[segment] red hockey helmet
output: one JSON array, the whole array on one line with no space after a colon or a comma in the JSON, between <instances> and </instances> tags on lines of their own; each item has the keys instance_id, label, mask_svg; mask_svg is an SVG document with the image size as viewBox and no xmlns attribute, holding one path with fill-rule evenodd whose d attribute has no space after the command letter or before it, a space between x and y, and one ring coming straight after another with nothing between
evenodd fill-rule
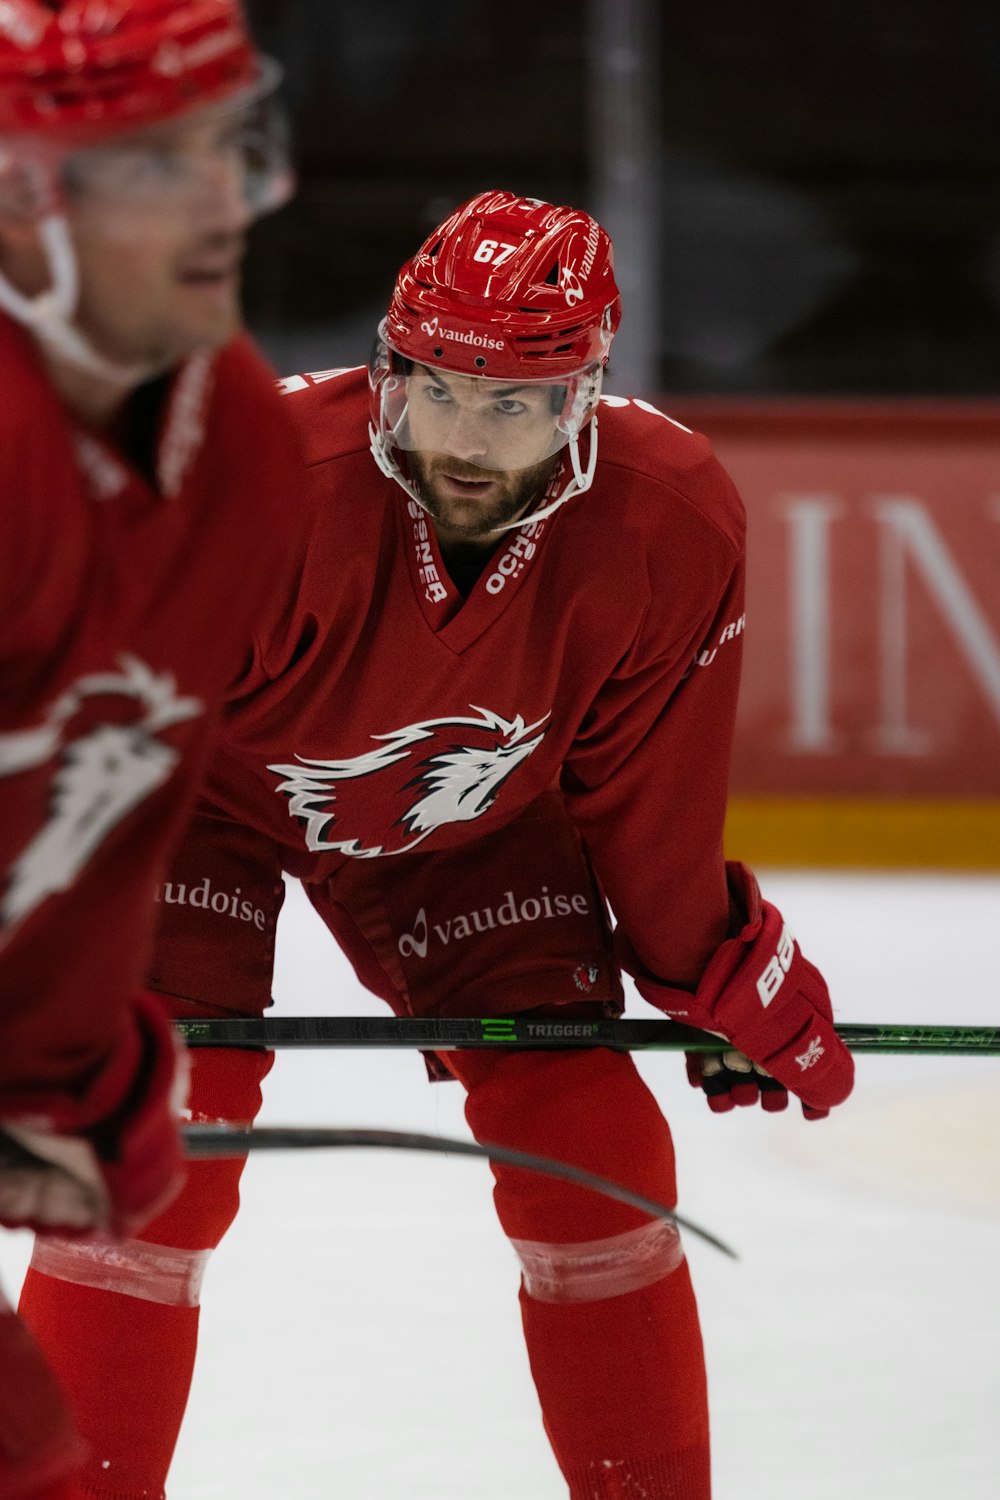
<instances>
[{"instance_id":1,"label":"red hockey helmet","mask_svg":"<svg viewBox=\"0 0 1000 1500\"><path fill-rule=\"evenodd\" d=\"M168 212L204 201L205 183L215 181L182 146L171 155L170 137L176 124L181 137L190 117L218 111L225 149L240 166L243 196L253 217L278 207L289 198L294 183L283 117L272 97L282 74L277 64L255 50L238 0L0 0L0 201L37 222L50 273L50 287L31 297L0 273L0 309L27 326L59 355L100 376L131 384L149 371L115 366L98 354L74 324L79 294L78 264L65 208L70 193L92 189L139 209L132 219L138 223L148 201Z\"/></svg>"},{"instance_id":2,"label":"red hockey helmet","mask_svg":"<svg viewBox=\"0 0 1000 1500\"><path fill-rule=\"evenodd\" d=\"M238 0L54 0L47 5L34 0L2 0L0 7L0 138L29 136L76 147L166 121L244 92L249 96L273 86L277 69L254 50Z\"/></svg>"},{"instance_id":3,"label":"red hockey helmet","mask_svg":"<svg viewBox=\"0 0 1000 1500\"><path fill-rule=\"evenodd\" d=\"M431 236L399 273L384 327L385 342L398 353L418 363L491 379L555 380L575 373L595 362L604 363L620 320L620 297L614 276L611 237L592 217L577 209L556 206L501 191L483 192L459 208Z\"/></svg>"},{"instance_id":4,"label":"red hockey helmet","mask_svg":"<svg viewBox=\"0 0 1000 1500\"><path fill-rule=\"evenodd\" d=\"M448 392L421 390L436 370L475 384L484 408L479 456L473 461L486 469L528 468L568 447L571 473L545 510L531 513L534 520L590 486L597 454L596 412L605 364L621 315L610 236L585 212L493 190L471 199L435 230L397 278L387 316L381 323L369 370L373 453L381 468L423 504L400 453L428 447L426 432L434 430L434 447L448 447ZM413 395L433 397L439 418L431 426L412 404ZM549 388L545 403L537 389L531 399L513 400L524 387ZM588 428L589 452L585 467L578 443ZM520 425L525 441L516 441Z\"/></svg>"}]
</instances>

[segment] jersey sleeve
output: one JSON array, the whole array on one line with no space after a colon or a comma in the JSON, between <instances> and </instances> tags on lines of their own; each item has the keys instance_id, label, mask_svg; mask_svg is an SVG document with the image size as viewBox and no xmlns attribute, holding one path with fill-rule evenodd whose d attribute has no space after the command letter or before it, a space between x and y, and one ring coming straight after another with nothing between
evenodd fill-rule
<instances>
[{"instance_id":1,"label":"jersey sleeve","mask_svg":"<svg viewBox=\"0 0 1000 1500\"><path fill-rule=\"evenodd\" d=\"M294 497L300 486L300 444L262 362L242 339L211 361L196 404L180 399L193 388L181 372L163 404L157 476L173 475L168 499L156 494L111 438L76 428L31 358L10 350L0 325L0 362L12 391L0 414L0 528L5 541L0 572L0 1108L23 1113L36 1097L79 1094L117 1046L149 958L156 910L153 896L194 804L228 685L246 658L253 624L270 590L289 591L306 541ZM216 977L228 1004L268 992L271 957L262 950L276 907L275 889L238 890L238 872L205 870L211 888L194 885L188 915L203 918L202 892L217 900L208 913L222 920L223 896L230 921L254 939ZM177 965L171 977L185 994L189 976Z\"/></svg>"},{"instance_id":2,"label":"jersey sleeve","mask_svg":"<svg viewBox=\"0 0 1000 1500\"><path fill-rule=\"evenodd\" d=\"M703 570L693 563L695 590L704 602L677 636L669 637L662 605L668 586L654 583L645 621L630 650L600 690L565 764L562 781L568 807L584 838L616 921L616 945L623 967L635 976L641 993L654 1002L657 986L693 987L728 929L729 915L723 851L723 833L732 738L738 695L744 615L744 553L740 545L719 549Z\"/></svg>"}]
</instances>

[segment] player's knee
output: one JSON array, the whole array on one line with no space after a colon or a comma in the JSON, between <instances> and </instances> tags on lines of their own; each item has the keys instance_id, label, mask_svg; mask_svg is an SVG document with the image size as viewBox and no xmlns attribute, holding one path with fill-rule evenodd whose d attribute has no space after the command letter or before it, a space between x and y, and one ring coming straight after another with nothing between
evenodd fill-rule
<instances>
[{"instance_id":1,"label":"player's knee","mask_svg":"<svg viewBox=\"0 0 1000 1500\"><path fill-rule=\"evenodd\" d=\"M521 1264L524 1292L534 1300L549 1303L581 1303L613 1298L650 1287L675 1272L685 1259L678 1228L670 1221L661 1219L650 1221L633 1230L594 1241L567 1243L549 1243L525 1240L511 1240Z\"/></svg>"},{"instance_id":2,"label":"player's knee","mask_svg":"<svg viewBox=\"0 0 1000 1500\"><path fill-rule=\"evenodd\" d=\"M180 1193L128 1245L133 1248L121 1258L121 1287L126 1294L143 1295L137 1288L145 1281L159 1287L164 1296L154 1296L149 1300L169 1300L172 1287L180 1300L194 1295L208 1252L217 1247L237 1216L240 1204L239 1184L246 1164L246 1157L189 1162L186 1181ZM248 1050L224 1049L191 1052L191 1084L187 1111L196 1123L225 1121L250 1126L261 1108L261 1082L273 1064L273 1053ZM88 1276L113 1275L117 1246L88 1258L87 1247L66 1239L58 1257L63 1279L76 1279L70 1274L75 1266L86 1285ZM47 1253L41 1241L36 1247L36 1268L46 1270L39 1262ZM126 1291L126 1280L137 1290Z\"/></svg>"},{"instance_id":3,"label":"player's knee","mask_svg":"<svg viewBox=\"0 0 1000 1500\"><path fill-rule=\"evenodd\" d=\"M489 1059L494 1066L468 1079L467 1118L475 1134L502 1131L506 1143L546 1140L550 1145L583 1143L591 1153L607 1142L607 1150L616 1151L620 1138L665 1127L660 1111L629 1057L600 1047L576 1052L540 1053L510 1053Z\"/></svg>"},{"instance_id":4,"label":"player's knee","mask_svg":"<svg viewBox=\"0 0 1000 1500\"><path fill-rule=\"evenodd\" d=\"M671 1208L676 1200L673 1148L667 1124L629 1057L600 1048L583 1053L506 1054L487 1070L472 1069L465 1080L468 1090L467 1117L476 1139L501 1144L566 1163L614 1181ZM516 1168L496 1166L496 1207L503 1227L511 1240L543 1243L587 1243L630 1232L646 1222L639 1211L588 1189Z\"/></svg>"},{"instance_id":5,"label":"player's knee","mask_svg":"<svg viewBox=\"0 0 1000 1500\"><path fill-rule=\"evenodd\" d=\"M135 1238L123 1241L68 1239L51 1236L37 1237L30 1262L33 1270L51 1278L164 1305L193 1307L199 1305L202 1280L211 1251L216 1248L237 1216L239 1205L239 1182L246 1159L192 1162L186 1183L177 1198Z\"/></svg>"},{"instance_id":6,"label":"player's knee","mask_svg":"<svg viewBox=\"0 0 1000 1500\"><path fill-rule=\"evenodd\" d=\"M136 1238L140 1241L186 1249L205 1250L216 1248L237 1217L240 1203L239 1185L247 1158L233 1158L189 1163L184 1187L167 1208L149 1223Z\"/></svg>"}]
</instances>

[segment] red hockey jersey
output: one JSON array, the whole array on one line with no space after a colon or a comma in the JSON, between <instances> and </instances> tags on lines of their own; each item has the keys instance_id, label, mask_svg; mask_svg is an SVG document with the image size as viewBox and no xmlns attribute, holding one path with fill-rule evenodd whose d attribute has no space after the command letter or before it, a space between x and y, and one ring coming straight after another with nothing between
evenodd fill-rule
<instances>
[{"instance_id":1,"label":"red hockey jersey","mask_svg":"<svg viewBox=\"0 0 1000 1500\"><path fill-rule=\"evenodd\" d=\"M142 476L113 443L78 423L62 405L24 331L0 317L0 511L0 1099L27 1108L36 1091L72 1090L109 1052L119 1036L125 1004L142 978L152 935L155 887L189 810L227 685L246 667L251 627L266 583L278 592L290 590L300 458L297 438L268 371L247 339L187 362L169 383L149 451L156 482Z\"/></svg>"},{"instance_id":2,"label":"red hockey jersey","mask_svg":"<svg viewBox=\"0 0 1000 1500\"><path fill-rule=\"evenodd\" d=\"M503 539L465 600L451 584L426 514L377 468L369 451L366 379L360 370L286 380L286 400L305 440L313 529L303 583L294 600L273 591L250 668L239 685L225 746L208 779L212 811L280 846L280 863L307 881L322 881L346 860L406 861L409 854L456 847L513 819L549 787L560 786L618 922L628 966L655 981L691 985L726 932L729 919L721 839L743 630L744 519L741 501L705 441L643 402L605 396L600 406L598 459L593 489L538 522L528 521ZM264 917L243 892L258 927Z\"/></svg>"}]
</instances>

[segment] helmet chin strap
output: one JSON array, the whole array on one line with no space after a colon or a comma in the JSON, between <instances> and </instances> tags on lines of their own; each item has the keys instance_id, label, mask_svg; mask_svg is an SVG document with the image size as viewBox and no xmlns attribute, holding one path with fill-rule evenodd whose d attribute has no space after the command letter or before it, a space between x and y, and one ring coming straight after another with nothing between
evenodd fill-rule
<instances>
[{"instance_id":1,"label":"helmet chin strap","mask_svg":"<svg viewBox=\"0 0 1000 1500\"><path fill-rule=\"evenodd\" d=\"M38 222L50 276L50 288L35 297L24 296L0 273L0 307L29 330L52 355L98 378L126 389L134 387L162 372L164 367L153 363L126 365L110 361L96 351L86 337L72 322L78 304L79 280L77 261L67 221L61 214L48 214Z\"/></svg>"},{"instance_id":2,"label":"helmet chin strap","mask_svg":"<svg viewBox=\"0 0 1000 1500\"><path fill-rule=\"evenodd\" d=\"M385 393L383 386L380 401L381 418L377 429L374 423L369 423L370 450L378 467L385 476L394 480L421 508L430 513L418 489L404 473L397 462L390 443L386 441L385 432L387 427ZM390 438L404 424L408 407L404 406L402 413L395 427L388 429Z\"/></svg>"},{"instance_id":3,"label":"helmet chin strap","mask_svg":"<svg viewBox=\"0 0 1000 1500\"><path fill-rule=\"evenodd\" d=\"M573 435L568 443L573 476L558 497L540 510L530 512L521 519L496 528L490 533L496 535L533 523L550 515L568 501L585 492L591 487L596 469L598 435L596 412L585 429L589 436L589 446L587 466L583 468L580 456L578 435Z\"/></svg>"}]
</instances>

